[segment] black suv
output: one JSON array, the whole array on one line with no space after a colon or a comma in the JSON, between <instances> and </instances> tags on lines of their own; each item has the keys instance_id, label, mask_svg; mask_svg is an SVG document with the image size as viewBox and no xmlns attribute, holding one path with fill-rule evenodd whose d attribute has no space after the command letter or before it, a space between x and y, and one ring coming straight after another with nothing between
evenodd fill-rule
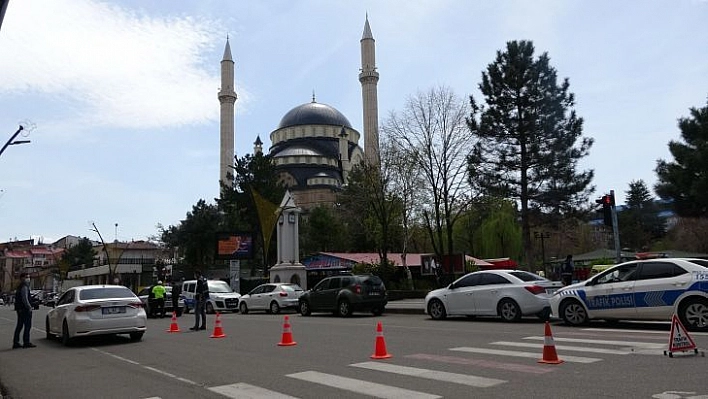
<instances>
[{"instance_id":1,"label":"black suv","mask_svg":"<svg viewBox=\"0 0 708 399\"><path fill-rule=\"evenodd\" d=\"M370 275L345 275L328 277L320 281L316 286L299 297L298 310L304 317L314 312L331 312L342 317L350 316L355 311L370 311L377 316L383 314L387 301L387 293L383 282L378 276Z\"/></svg>"}]
</instances>

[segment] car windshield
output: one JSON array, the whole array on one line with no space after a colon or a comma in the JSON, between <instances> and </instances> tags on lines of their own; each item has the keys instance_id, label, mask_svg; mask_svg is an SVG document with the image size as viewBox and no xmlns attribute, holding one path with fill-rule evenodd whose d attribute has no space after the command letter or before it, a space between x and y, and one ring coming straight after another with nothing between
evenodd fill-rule
<instances>
[{"instance_id":1,"label":"car windshield","mask_svg":"<svg viewBox=\"0 0 708 399\"><path fill-rule=\"evenodd\" d=\"M233 292L229 285L222 281L208 281L208 289L210 293L231 293Z\"/></svg>"},{"instance_id":2,"label":"car windshield","mask_svg":"<svg viewBox=\"0 0 708 399\"><path fill-rule=\"evenodd\" d=\"M509 272L509 274L520 279L521 280L525 282L536 281L542 281L546 280L546 279L538 275L531 273L523 271L512 271L514 272Z\"/></svg>"},{"instance_id":3,"label":"car windshield","mask_svg":"<svg viewBox=\"0 0 708 399\"><path fill-rule=\"evenodd\" d=\"M295 291L302 291L302 289L299 285L293 284L291 285L283 285L281 286L284 291L294 292Z\"/></svg>"},{"instance_id":4,"label":"car windshield","mask_svg":"<svg viewBox=\"0 0 708 399\"><path fill-rule=\"evenodd\" d=\"M132 291L125 287L116 286L114 287L106 287L86 289L80 290L79 294L79 298L82 300L103 299L116 298L132 298L135 296Z\"/></svg>"}]
</instances>

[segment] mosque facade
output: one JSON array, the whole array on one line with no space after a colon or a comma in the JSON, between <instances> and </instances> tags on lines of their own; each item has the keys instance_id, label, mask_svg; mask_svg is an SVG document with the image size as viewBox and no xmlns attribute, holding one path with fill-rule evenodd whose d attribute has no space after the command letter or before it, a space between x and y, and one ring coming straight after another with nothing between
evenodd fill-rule
<instances>
[{"instance_id":1,"label":"mosque facade","mask_svg":"<svg viewBox=\"0 0 708 399\"><path fill-rule=\"evenodd\" d=\"M377 86L379 76L375 62L375 43L367 16L362 37L360 41L361 61L359 80L362 86L363 128L364 150L359 144L361 135L344 115L332 106L318 102L313 94L312 101L293 108L283 116L276 129L270 133L271 146L268 151L273 158L279 179L292 194L297 206L305 210L321 205L330 205L335 202L337 193L346 185L353 166L363 162L379 164L379 153ZM221 105L220 132L220 180L228 184L234 157L234 110L237 96L234 90L234 65L228 40L221 63L221 87L218 97ZM254 154L262 151L262 142L258 136L254 144Z\"/></svg>"}]
</instances>

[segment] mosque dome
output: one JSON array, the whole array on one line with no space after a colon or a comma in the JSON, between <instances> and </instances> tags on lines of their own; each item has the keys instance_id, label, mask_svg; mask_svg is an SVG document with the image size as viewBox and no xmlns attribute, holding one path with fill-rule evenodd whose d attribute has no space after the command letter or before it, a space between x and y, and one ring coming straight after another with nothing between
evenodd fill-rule
<instances>
[{"instance_id":1,"label":"mosque dome","mask_svg":"<svg viewBox=\"0 0 708 399\"><path fill-rule=\"evenodd\" d=\"M343 126L348 128L352 128L351 124L345 116L336 109L328 105L312 101L312 102L300 105L290 110L281 120L277 128L280 129L292 126L307 125L328 125Z\"/></svg>"}]
</instances>

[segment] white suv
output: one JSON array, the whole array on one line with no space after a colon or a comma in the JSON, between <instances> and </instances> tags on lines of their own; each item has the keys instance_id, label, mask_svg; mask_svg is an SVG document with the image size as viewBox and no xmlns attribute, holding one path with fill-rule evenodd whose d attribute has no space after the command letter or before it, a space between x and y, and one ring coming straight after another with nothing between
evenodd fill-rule
<instances>
[{"instance_id":1,"label":"white suv","mask_svg":"<svg viewBox=\"0 0 708 399\"><path fill-rule=\"evenodd\" d=\"M229 311L237 312L239 308L239 299L241 295L233 291L227 283L221 280L207 280L208 285L209 297L206 303L206 312L211 313ZM183 282L182 289L182 294L185 299L185 313L189 313L189 311L195 308L196 280L188 280Z\"/></svg>"}]
</instances>

